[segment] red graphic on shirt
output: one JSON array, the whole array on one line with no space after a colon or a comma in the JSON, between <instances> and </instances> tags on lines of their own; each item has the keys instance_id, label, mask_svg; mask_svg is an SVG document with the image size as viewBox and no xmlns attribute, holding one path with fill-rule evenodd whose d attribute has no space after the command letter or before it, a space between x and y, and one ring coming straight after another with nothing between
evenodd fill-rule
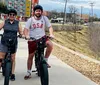
<instances>
[{"instance_id":1,"label":"red graphic on shirt","mask_svg":"<svg viewBox=\"0 0 100 85\"><path fill-rule=\"evenodd\" d=\"M43 23L35 23L37 24L33 24L33 28L36 29L37 28L41 28L42 29L43 27Z\"/></svg>"}]
</instances>

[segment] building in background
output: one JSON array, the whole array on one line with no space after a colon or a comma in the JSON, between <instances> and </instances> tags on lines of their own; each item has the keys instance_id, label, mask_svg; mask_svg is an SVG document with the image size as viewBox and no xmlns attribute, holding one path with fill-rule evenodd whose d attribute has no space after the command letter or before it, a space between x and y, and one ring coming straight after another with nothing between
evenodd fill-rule
<instances>
[{"instance_id":1,"label":"building in background","mask_svg":"<svg viewBox=\"0 0 100 85\"><path fill-rule=\"evenodd\" d=\"M33 13L33 9L32 9L35 5L39 3L39 0L1 0L4 1L6 4L8 9L14 8L16 10L18 14L18 16L30 17Z\"/></svg>"},{"instance_id":2,"label":"building in background","mask_svg":"<svg viewBox=\"0 0 100 85\"><path fill-rule=\"evenodd\" d=\"M16 10L18 14L18 16L25 16L25 6L26 0L6 0L5 2L6 4L8 9L12 9L12 8Z\"/></svg>"},{"instance_id":3,"label":"building in background","mask_svg":"<svg viewBox=\"0 0 100 85\"><path fill-rule=\"evenodd\" d=\"M31 0L26 0L25 3L26 1L25 6L25 17L30 17L31 16L31 12L32 2Z\"/></svg>"},{"instance_id":4,"label":"building in background","mask_svg":"<svg viewBox=\"0 0 100 85\"><path fill-rule=\"evenodd\" d=\"M5 0L0 0L0 2L5 3Z\"/></svg>"},{"instance_id":5,"label":"building in background","mask_svg":"<svg viewBox=\"0 0 100 85\"><path fill-rule=\"evenodd\" d=\"M21 20L21 18L26 17L27 18L32 16L33 14L34 16L33 10L34 6L38 4L39 4L39 0L0 0L1 1L6 4L8 9L15 9L17 12L18 13L17 16L18 19ZM43 14L46 15L47 15L47 13L45 10Z\"/></svg>"}]
</instances>

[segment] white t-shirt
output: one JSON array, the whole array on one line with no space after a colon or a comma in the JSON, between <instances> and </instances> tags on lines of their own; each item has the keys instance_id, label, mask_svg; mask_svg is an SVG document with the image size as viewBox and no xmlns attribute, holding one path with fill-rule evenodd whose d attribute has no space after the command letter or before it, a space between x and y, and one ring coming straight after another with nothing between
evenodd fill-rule
<instances>
[{"instance_id":1,"label":"white t-shirt","mask_svg":"<svg viewBox=\"0 0 100 85\"><path fill-rule=\"evenodd\" d=\"M38 39L44 36L45 34L45 27L50 27L51 25L51 23L50 23L48 18L46 16L42 16L40 20L37 20L33 17L29 18L27 22L26 23L25 28L28 29L29 29L30 33L29 31L29 36L31 37L35 37L33 38Z\"/></svg>"}]
</instances>

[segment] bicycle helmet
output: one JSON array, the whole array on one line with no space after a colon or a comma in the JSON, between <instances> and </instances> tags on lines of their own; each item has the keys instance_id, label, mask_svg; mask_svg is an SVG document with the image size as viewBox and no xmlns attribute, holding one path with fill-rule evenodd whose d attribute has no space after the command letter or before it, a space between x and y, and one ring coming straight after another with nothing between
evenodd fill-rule
<instances>
[{"instance_id":1,"label":"bicycle helmet","mask_svg":"<svg viewBox=\"0 0 100 85\"><path fill-rule=\"evenodd\" d=\"M40 9L42 11L43 11L43 7L41 5L38 5L34 6L33 10L35 13L35 10Z\"/></svg>"},{"instance_id":2,"label":"bicycle helmet","mask_svg":"<svg viewBox=\"0 0 100 85\"><path fill-rule=\"evenodd\" d=\"M8 11L8 15L11 13L15 13L13 14L17 15L17 11L15 9L11 9L9 10Z\"/></svg>"}]
</instances>

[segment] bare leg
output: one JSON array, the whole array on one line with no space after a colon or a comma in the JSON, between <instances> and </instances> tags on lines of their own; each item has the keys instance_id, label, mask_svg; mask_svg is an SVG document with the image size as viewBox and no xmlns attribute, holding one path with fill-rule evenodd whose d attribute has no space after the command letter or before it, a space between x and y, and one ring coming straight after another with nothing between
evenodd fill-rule
<instances>
[{"instance_id":1,"label":"bare leg","mask_svg":"<svg viewBox=\"0 0 100 85\"><path fill-rule=\"evenodd\" d=\"M4 59L6 53L0 52L0 61L1 61L0 64L0 70L1 68L2 61L1 60Z\"/></svg>"},{"instance_id":2,"label":"bare leg","mask_svg":"<svg viewBox=\"0 0 100 85\"><path fill-rule=\"evenodd\" d=\"M29 54L27 62L27 69L30 70L32 69L33 59L34 53L30 53L32 54Z\"/></svg>"},{"instance_id":3,"label":"bare leg","mask_svg":"<svg viewBox=\"0 0 100 85\"><path fill-rule=\"evenodd\" d=\"M49 58L50 54L51 54L53 47L53 46L52 42L48 41L46 43L47 47L45 55L45 58Z\"/></svg>"},{"instance_id":4,"label":"bare leg","mask_svg":"<svg viewBox=\"0 0 100 85\"><path fill-rule=\"evenodd\" d=\"M31 72L33 61L33 59L34 53L30 53L32 54L29 54L27 62L27 74L24 78L25 80L31 78Z\"/></svg>"},{"instance_id":5,"label":"bare leg","mask_svg":"<svg viewBox=\"0 0 100 85\"><path fill-rule=\"evenodd\" d=\"M12 59L12 74L14 74L15 70L15 63L16 63L15 59L16 53L15 53L11 55Z\"/></svg>"}]
</instances>

